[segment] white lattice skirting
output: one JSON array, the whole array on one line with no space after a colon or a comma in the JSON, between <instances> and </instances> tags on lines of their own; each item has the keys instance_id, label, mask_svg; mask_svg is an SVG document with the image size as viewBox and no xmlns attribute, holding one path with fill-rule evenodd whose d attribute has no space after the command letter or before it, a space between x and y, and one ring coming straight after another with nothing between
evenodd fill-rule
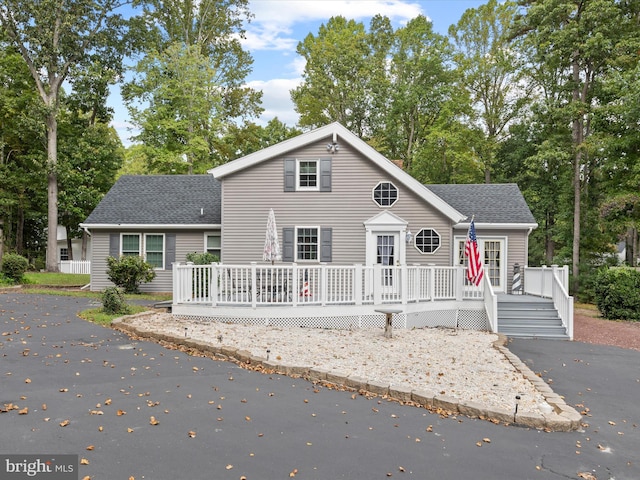
<instances>
[{"instance_id":1,"label":"white lattice skirting","mask_svg":"<svg viewBox=\"0 0 640 480\"><path fill-rule=\"evenodd\" d=\"M269 325L283 327L323 328L332 329L375 328L384 328L385 322L385 315L380 313L354 314L334 314L326 316L270 316L212 315L191 315L183 313L175 313L174 318L204 322L213 322L236 323L254 325ZM443 327L477 330L488 330L488 323L486 312L480 309L457 309L453 310L434 310L394 314L393 319L393 328L406 328Z\"/></svg>"}]
</instances>

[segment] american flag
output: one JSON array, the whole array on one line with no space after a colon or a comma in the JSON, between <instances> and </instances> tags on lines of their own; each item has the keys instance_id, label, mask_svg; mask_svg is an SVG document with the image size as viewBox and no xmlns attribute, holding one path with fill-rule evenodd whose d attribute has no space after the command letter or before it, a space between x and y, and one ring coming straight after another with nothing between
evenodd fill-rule
<instances>
[{"instance_id":1,"label":"american flag","mask_svg":"<svg viewBox=\"0 0 640 480\"><path fill-rule=\"evenodd\" d=\"M467 270L466 271L467 279L476 286L478 286L482 280L484 274L482 262L480 256L475 229L474 220L472 219L465 244L465 255L468 260Z\"/></svg>"}]
</instances>

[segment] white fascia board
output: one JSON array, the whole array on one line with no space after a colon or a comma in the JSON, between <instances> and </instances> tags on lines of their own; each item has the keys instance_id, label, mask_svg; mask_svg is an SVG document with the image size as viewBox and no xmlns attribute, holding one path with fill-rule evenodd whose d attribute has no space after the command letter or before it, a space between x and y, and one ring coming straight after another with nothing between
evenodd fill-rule
<instances>
[{"instance_id":1,"label":"white fascia board","mask_svg":"<svg viewBox=\"0 0 640 480\"><path fill-rule=\"evenodd\" d=\"M208 173L218 179L269 159L275 157L282 155L290 151L303 147L308 144L313 143L334 133L344 137L348 134L353 136L353 134L336 122L286 140L279 143L240 158L209 170Z\"/></svg>"},{"instance_id":2,"label":"white fascia board","mask_svg":"<svg viewBox=\"0 0 640 480\"><path fill-rule=\"evenodd\" d=\"M483 230L515 229L520 230L534 229L540 226L536 223L481 223L475 222L475 226L476 230L482 229ZM458 223L452 228L461 230L463 229L468 230L471 223Z\"/></svg>"},{"instance_id":3,"label":"white fascia board","mask_svg":"<svg viewBox=\"0 0 640 480\"><path fill-rule=\"evenodd\" d=\"M300 135L254 153L209 170L208 173L218 179L274 157L281 156L288 152L318 141L331 135L342 138L356 150L372 161L392 177L402 183L424 200L448 217L453 223L457 223L468 218L449 205L410 175L385 157L364 141L337 122L330 124Z\"/></svg>"},{"instance_id":4,"label":"white fascia board","mask_svg":"<svg viewBox=\"0 0 640 480\"><path fill-rule=\"evenodd\" d=\"M158 230L201 230L222 229L222 224L86 224L82 223L78 225L84 229L134 229L147 230L151 229Z\"/></svg>"}]
</instances>

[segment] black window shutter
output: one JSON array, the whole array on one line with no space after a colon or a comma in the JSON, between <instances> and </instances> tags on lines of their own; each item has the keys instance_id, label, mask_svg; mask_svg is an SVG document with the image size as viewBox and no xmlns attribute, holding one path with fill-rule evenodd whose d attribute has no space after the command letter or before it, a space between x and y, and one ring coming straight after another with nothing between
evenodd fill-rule
<instances>
[{"instance_id":1,"label":"black window shutter","mask_svg":"<svg viewBox=\"0 0 640 480\"><path fill-rule=\"evenodd\" d=\"M321 240L320 261L323 262L332 262L332 228L321 228L320 233Z\"/></svg>"},{"instance_id":2,"label":"black window shutter","mask_svg":"<svg viewBox=\"0 0 640 480\"><path fill-rule=\"evenodd\" d=\"M294 239L295 235L294 228L290 227L284 227L283 230L283 242L282 257L284 262L294 262Z\"/></svg>"},{"instance_id":3,"label":"black window shutter","mask_svg":"<svg viewBox=\"0 0 640 480\"><path fill-rule=\"evenodd\" d=\"M116 258L119 258L120 242L120 234L118 233L112 233L109 237L109 256Z\"/></svg>"},{"instance_id":4,"label":"black window shutter","mask_svg":"<svg viewBox=\"0 0 640 480\"><path fill-rule=\"evenodd\" d=\"M331 158L320 158L320 192L331 192L331 166L332 168Z\"/></svg>"},{"instance_id":5,"label":"black window shutter","mask_svg":"<svg viewBox=\"0 0 640 480\"><path fill-rule=\"evenodd\" d=\"M295 162L295 158L284 158L284 192L291 192L295 191L296 181L295 175L296 173Z\"/></svg>"},{"instance_id":6,"label":"black window shutter","mask_svg":"<svg viewBox=\"0 0 640 480\"><path fill-rule=\"evenodd\" d=\"M174 261L175 263L176 257L176 234L172 233L173 234L165 234L165 270L172 270L172 265Z\"/></svg>"}]
</instances>

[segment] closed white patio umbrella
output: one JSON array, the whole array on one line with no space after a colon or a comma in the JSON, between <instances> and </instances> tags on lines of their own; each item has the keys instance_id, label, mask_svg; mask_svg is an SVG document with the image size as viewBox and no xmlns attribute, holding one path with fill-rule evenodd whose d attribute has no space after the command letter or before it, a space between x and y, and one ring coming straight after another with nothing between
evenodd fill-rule
<instances>
[{"instance_id":1,"label":"closed white patio umbrella","mask_svg":"<svg viewBox=\"0 0 640 480\"><path fill-rule=\"evenodd\" d=\"M273 265L276 260L281 260L280 245L279 246L278 233L276 223L275 213L273 209L270 209L267 222L266 235L263 253L263 260L270 261Z\"/></svg>"}]
</instances>

